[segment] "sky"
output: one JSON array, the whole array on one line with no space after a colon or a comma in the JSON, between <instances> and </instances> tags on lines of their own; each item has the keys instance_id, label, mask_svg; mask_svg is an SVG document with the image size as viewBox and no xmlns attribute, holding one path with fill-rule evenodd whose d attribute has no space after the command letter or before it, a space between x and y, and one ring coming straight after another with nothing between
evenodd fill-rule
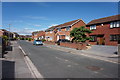
<instances>
[{"instance_id":1,"label":"sky","mask_svg":"<svg viewBox=\"0 0 120 80\"><path fill-rule=\"evenodd\" d=\"M31 34L31 32L35 31L44 30L52 26L62 24L66 22L67 22L78 19L82 19L86 24L92 20L95 19L106 17L119 14L118 13L118 2L2 2L2 28L7 29L8 29L10 23L10 31L15 32L16 32L23 35L27 35Z\"/></svg>"}]
</instances>

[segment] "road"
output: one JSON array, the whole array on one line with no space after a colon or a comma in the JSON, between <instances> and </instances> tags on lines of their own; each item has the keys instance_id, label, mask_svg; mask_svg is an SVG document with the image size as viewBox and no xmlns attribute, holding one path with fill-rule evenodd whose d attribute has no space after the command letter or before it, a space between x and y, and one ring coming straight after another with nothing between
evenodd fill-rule
<instances>
[{"instance_id":1,"label":"road","mask_svg":"<svg viewBox=\"0 0 120 80\"><path fill-rule=\"evenodd\" d=\"M107 62L100 60L95 59L83 56L75 54L73 54L57 50L49 48L45 46L38 46L32 45L32 43L24 41L18 41L18 42L25 52L29 57L32 61L33 63L45 79L46 78L118 78L118 64Z\"/></svg>"}]
</instances>

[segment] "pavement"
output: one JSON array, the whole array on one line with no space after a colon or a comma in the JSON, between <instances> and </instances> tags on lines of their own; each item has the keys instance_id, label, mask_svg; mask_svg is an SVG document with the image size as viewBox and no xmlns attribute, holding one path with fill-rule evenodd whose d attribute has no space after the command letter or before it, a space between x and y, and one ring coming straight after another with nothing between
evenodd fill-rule
<instances>
[{"instance_id":1,"label":"pavement","mask_svg":"<svg viewBox=\"0 0 120 80\"><path fill-rule=\"evenodd\" d=\"M82 55L80 55L84 53L79 51L81 50L77 50L70 48L63 47L52 45L54 46L45 44L42 46L38 46L34 45L30 42L22 41L18 41L23 50L28 56L32 62L36 67L39 72L42 76L44 78L67 78L69 80L71 78L118 78L118 63L111 62L103 60L92 58L94 57L90 57Z\"/></svg>"},{"instance_id":2,"label":"pavement","mask_svg":"<svg viewBox=\"0 0 120 80\"><path fill-rule=\"evenodd\" d=\"M119 63L120 62L119 59L120 58L119 55L115 54L118 50L117 51L117 46L108 46L96 45L92 45L90 49L84 50L78 50L71 48L61 46L55 45L43 44L46 46L50 48L51 48L62 51L69 52L75 54L83 55L84 56L93 58L106 61L109 62L115 63Z\"/></svg>"},{"instance_id":3,"label":"pavement","mask_svg":"<svg viewBox=\"0 0 120 80\"><path fill-rule=\"evenodd\" d=\"M8 47L8 50L7 50L5 55L3 56L6 58L1 58L0 61L2 61L2 72L1 70L2 74L2 79L5 80L8 78L34 78L34 76L32 75L30 70L27 65L25 61L24 56L22 52L19 47L19 46L16 41L12 41L11 43L12 45Z\"/></svg>"}]
</instances>

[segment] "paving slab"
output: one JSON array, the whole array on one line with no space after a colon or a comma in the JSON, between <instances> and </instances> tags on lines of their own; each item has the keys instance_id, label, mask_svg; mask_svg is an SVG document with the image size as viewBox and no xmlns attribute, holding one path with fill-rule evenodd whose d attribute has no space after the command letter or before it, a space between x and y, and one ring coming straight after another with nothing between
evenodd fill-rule
<instances>
[{"instance_id":1,"label":"paving slab","mask_svg":"<svg viewBox=\"0 0 120 80\"><path fill-rule=\"evenodd\" d=\"M19 46L16 41L12 41L11 43L12 43L11 47L12 49L7 51L7 54L5 54L5 57L2 61L2 76L3 80L5 78L33 78L33 77L26 63L25 64L24 56L22 52L19 48L18 46Z\"/></svg>"}]
</instances>

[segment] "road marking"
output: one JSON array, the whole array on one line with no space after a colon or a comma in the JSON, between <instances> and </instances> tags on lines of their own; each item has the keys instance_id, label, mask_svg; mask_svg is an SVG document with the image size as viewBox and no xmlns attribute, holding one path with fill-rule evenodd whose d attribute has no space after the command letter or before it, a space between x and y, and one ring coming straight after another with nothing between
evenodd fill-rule
<instances>
[{"instance_id":1,"label":"road marking","mask_svg":"<svg viewBox=\"0 0 120 80\"><path fill-rule=\"evenodd\" d=\"M71 65L67 65L67 67L71 67Z\"/></svg>"},{"instance_id":2,"label":"road marking","mask_svg":"<svg viewBox=\"0 0 120 80\"><path fill-rule=\"evenodd\" d=\"M95 71L94 71L94 73L99 73Z\"/></svg>"},{"instance_id":3,"label":"road marking","mask_svg":"<svg viewBox=\"0 0 120 80\"><path fill-rule=\"evenodd\" d=\"M43 78L43 77L39 71L37 69L30 59L24 51L20 45L19 47L23 53L24 55L24 59L30 71L34 78L38 79L39 78Z\"/></svg>"}]
</instances>

